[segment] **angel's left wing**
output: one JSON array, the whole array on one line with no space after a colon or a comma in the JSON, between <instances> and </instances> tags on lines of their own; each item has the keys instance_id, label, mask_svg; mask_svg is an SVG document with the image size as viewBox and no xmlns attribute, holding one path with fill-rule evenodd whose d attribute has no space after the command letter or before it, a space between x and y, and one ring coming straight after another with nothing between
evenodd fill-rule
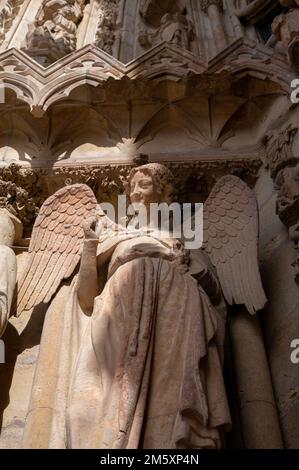
<instances>
[{"instance_id":1,"label":"angel's left wing","mask_svg":"<svg viewBox=\"0 0 299 470\"><path fill-rule=\"evenodd\" d=\"M262 284L258 263L258 236L259 232L258 221L258 210L255 195L245 182L235 176L229 175L220 179L214 187L204 206L204 248L216 268L225 298L230 305L237 304L244 304L252 315L263 308L267 301Z\"/></svg>"}]
</instances>

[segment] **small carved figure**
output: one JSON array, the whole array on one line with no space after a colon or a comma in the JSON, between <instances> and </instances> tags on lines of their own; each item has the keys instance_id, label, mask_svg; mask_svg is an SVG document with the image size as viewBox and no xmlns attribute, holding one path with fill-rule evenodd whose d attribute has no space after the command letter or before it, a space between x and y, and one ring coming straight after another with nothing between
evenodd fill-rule
<instances>
[{"instance_id":1,"label":"small carved figure","mask_svg":"<svg viewBox=\"0 0 299 470\"><path fill-rule=\"evenodd\" d=\"M7 0L0 10L0 41L4 39L6 34L11 26L13 21L18 13L23 2L23 0Z\"/></svg>"},{"instance_id":2,"label":"small carved figure","mask_svg":"<svg viewBox=\"0 0 299 470\"><path fill-rule=\"evenodd\" d=\"M57 59L66 55L76 49L77 33L77 28L82 18L86 0L44 0L44 1L37 15L36 21L30 28L27 36L25 49L28 54L37 57L41 57L43 53Z\"/></svg>"},{"instance_id":3,"label":"small carved figure","mask_svg":"<svg viewBox=\"0 0 299 470\"><path fill-rule=\"evenodd\" d=\"M187 18L185 9L183 12L166 13L161 19L159 28L153 33L141 32L139 36L139 42L143 47L147 48L164 41L172 43L187 50L191 50L191 44L195 38L193 23Z\"/></svg>"},{"instance_id":4,"label":"small carved figure","mask_svg":"<svg viewBox=\"0 0 299 470\"><path fill-rule=\"evenodd\" d=\"M190 44L194 39L194 33L193 24L186 18L186 14L182 13L177 13L171 14L167 13L162 17L160 26L158 34L161 41L173 42L175 44L188 50L190 49Z\"/></svg>"}]
</instances>

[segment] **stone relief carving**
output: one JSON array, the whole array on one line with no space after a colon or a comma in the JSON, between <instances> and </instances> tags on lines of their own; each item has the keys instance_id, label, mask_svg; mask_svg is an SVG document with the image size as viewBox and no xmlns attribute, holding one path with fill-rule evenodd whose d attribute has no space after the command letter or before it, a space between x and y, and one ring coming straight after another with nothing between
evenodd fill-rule
<instances>
[{"instance_id":1,"label":"stone relief carving","mask_svg":"<svg viewBox=\"0 0 299 470\"><path fill-rule=\"evenodd\" d=\"M202 11L203 11L208 15L215 43L218 50L219 51L223 50L227 45L227 40L222 18L223 4L223 0L200 0L199 4Z\"/></svg>"},{"instance_id":2,"label":"stone relief carving","mask_svg":"<svg viewBox=\"0 0 299 470\"><path fill-rule=\"evenodd\" d=\"M183 12L167 13L162 16L158 29L152 33L145 31L141 32L139 36L139 42L142 47L147 48L151 47L164 41L172 43L187 50L191 50L192 49L191 45L195 38L194 26L190 20L186 16L187 12L185 9Z\"/></svg>"},{"instance_id":3,"label":"stone relief carving","mask_svg":"<svg viewBox=\"0 0 299 470\"><path fill-rule=\"evenodd\" d=\"M99 7L99 20L96 35L95 44L100 48L106 52L111 55L113 54L113 47L115 43L118 28L117 21L119 10L120 0L102 0Z\"/></svg>"},{"instance_id":4,"label":"stone relief carving","mask_svg":"<svg viewBox=\"0 0 299 470\"><path fill-rule=\"evenodd\" d=\"M44 0L39 10L34 24L29 27L29 31L26 37L25 44L23 48L26 52L44 65L47 65L72 52L76 49L77 33L78 26L83 17L84 10L87 0Z\"/></svg>"},{"instance_id":5,"label":"stone relief carving","mask_svg":"<svg viewBox=\"0 0 299 470\"><path fill-rule=\"evenodd\" d=\"M229 427L230 417L222 375L225 310L219 282L229 303L244 303L251 314L264 307L266 300L260 280L257 257L257 205L252 191L238 177L228 176L217 183L206 204L206 233L205 248L217 270L218 279L206 255L200 250L185 250L184 240L162 239L155 235L150 226L131 228L116 225L103 212L90 188L81 184L67 186L50 197L43 205L35 224L29 249L29 261L20 283L18 298L18 313L53 298L44 331L25 433L24 447L77 448L220 448L223 431ZM125 183L132 203L172 202L174 191L172 173L162 164L148 164L131 170ZM57 291L61 281L71 276L74 280ZM80 258L79 273L73 278L73 272ZM44 409L56 410L45 419ZM42 421L42 435L36 431ZM58 378L57 382L51 380L52 373ZM99 369L102 378L99 383Z\"/></svg>"},{"instance_id":6,"label":"stone relief carving","mask_svg":"<svg viewBox=\"0 0 299 470\"><path fill-rule=\"evenodd\" d=\"M207 13L209 9L209 7L213 5L216 6L221 12L223 9L223 0L200 0L200 7L203 11Z\"/></svg>"},{"instance_id":7,"label":"stone relief carving","mask_svg":"<svg viewBox=\"0 0 299 470\"><path fill-rule=\"evenodd\" d=\"M294 138L298 130L298 128L291 125L284 129L271 130L264 137L263 141L266 151L264 155L264 162L267 168L269 168L271 172L271 175L275 178L280 169L288 165L292 161L294 160L292 148L293 146Z\"/></svg>"},{"instance_id":8,"label":"stone relief carving","mask_svg":"<svg viewBox=\"0 0 299 470\"><path fill-rule=\"evenodd\" d=\"M275 19L272 26L273 33L277 40L282 42L283 45L287 51L289 60L290 63L295 70L299 70L299 3L296 1L285 1L281 0L280 3L291 8L291 10L286 13L282 14Z\"/></svg>"},{"instance_id":9,"label":"stone relief carving","mask_svg":"<svg viewBox=\"0 0 299 470\"><path fill-rule=\"evenodd\" d=\"M0 185L0 199L5 197L5 203L11 205L24 226L24 231L28 237L31 233L33 224L39 209L47 198L55 191L67 185L74 184L87 184L102 201L114 203L118 194L124 192L124 184L133 165L91 165L87 168L83 166L59 166L52 169L26 168L13 164L7 167L0 168L0 177L3 181ZM174 175L177 192L179 201L190 201L194 199L194 194L203 199L207 198L216 181L224 175L230 174L238 176L244 180L252 188L256 182L261 163L258 157L256 160L236 159L219 163L215 162L172 163L168 165ZM192 193L189 192L192 187Z\"/></svg>"},{"instance_id":10,"label":"stone relief carving","mask_svg":"<svg viewBox=\"0 0 299 470\"><path fill-rule=\"evenodd\" d=\"M299 161L297 158L297 163L292 166L288 166L279 172L275 181L275 185L278 193L277 200L277 212L281 220L285 224L289 231L290 240L293 242L295 250L295 259L293 264L296 283L299 285Z\"/></svg>"},{"instance_id":11,"label":"stone relief carving","mask_svg":"<svg viewBox=\"0 0 299 470\"><path fill-rule=\"evenodd\" d=\"M0 207L4 208L16 215L20 220L26 229L27 235L30 232L32 224L36 217L38 211L38 207L41 203L38 205L33 196L34 193L33 188L38 179L31 170L23 172L21 176L19 168L15 165L11 165L10 167L2 170L0 181ZM14 178L15 182L12 181Z\"/></svg>"},{"instance_id":12,"label":"stone relief carving","mask_svg":"<svg viewBox=\"0 0 299 470\"><path fill-rule=\"evenodd\" d=\"M286 129L280 130L273 130L268 133L264 140L266 160L265 159L266 167L270 169L277 193L277 213L283 223L289 230L290 238L294 243L296 254L296 260L294 264L295 270L295 280L299 285L299 234L298 230L299 222L299 159L293 155L293 145L294 139L299 129L290 124Z\"/></svg>"},{"instance_id":13,"label":"stone relief carving","mask_svg":"<svg viewBox=\"0 0 299 470\"><path fill-rule=\"evenodd\" d=\"M6 0L5 4L0 10L0 42L2 42L5 38L6 33L8 32L23 3L25 1L23 0Z\"/></svg>"}]
</instances>

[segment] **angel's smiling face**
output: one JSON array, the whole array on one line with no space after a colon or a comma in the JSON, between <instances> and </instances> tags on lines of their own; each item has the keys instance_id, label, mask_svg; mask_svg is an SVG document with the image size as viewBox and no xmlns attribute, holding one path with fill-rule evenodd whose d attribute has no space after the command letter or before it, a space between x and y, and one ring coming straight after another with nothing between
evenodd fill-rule
<instances>
[{"instance_id":1,"label":"angel's smiling face","mask_svg":"<svg viewBox=\"0 0 299 470\"><path fill-rule=\"evenodd\" d=\"M138 205L142 204L149 208L150 203L158 202L160 198L159 192L158 192L153 180L151 176L140 171L137 171L133 177L130 183L130 197L132 205Z\"/></svg>"}]
</instances>

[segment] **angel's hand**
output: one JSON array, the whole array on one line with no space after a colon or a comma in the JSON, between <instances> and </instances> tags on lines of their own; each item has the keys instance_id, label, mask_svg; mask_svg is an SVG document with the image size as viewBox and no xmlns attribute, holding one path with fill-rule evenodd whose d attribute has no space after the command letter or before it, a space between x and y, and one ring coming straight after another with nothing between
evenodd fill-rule
<instances>
[{"instance_id":1,"label":"angel's hand","mask_svg":"<svg viewBox=\"0 0 299 470\"><path fill-rule=\"evenodd\" d=\"M83 221L83 225L84 235L86 240L92 240L94 239L98 240L98 236L95 231L96 230L97 218L95 217L92 217L88 218Z\"/></svg>"}]
</instances>

